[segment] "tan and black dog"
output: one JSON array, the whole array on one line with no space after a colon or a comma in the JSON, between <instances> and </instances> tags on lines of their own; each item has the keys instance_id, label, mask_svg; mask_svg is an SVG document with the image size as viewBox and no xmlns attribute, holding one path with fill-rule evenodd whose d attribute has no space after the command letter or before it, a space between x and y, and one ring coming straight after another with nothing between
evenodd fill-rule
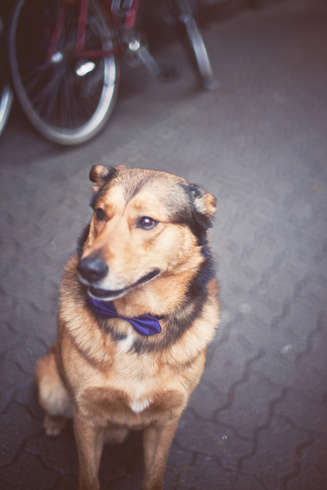
<instances>
[{"instance_id":1,"label":"tan and black dog","mask_svg":"<svg viewBox=\"0 0 327 490\"><path fill-rule=\"evenodd\" d=\"M207 230L212 224L216 199L200 187L168 173L141 169L127 169L122 166L107 168L97 164L91 169L90 178L96 184L91 204L94 210L92 220L80 238L77 254L69 260L62 283L58 327L58 341L38 363L35 374L39 392L39 400L46 413L44 425L47 435L58 435L62 430L66 417L73 417L79 460L79 490L99 490L98 472L103 444L107 442L122 442L130 429L143 431L145 473L142 490L162 490L164 473L169 450L181 415L203 372L207 345L212 340L219 318L218 290L211 249L208 242Z\"/></svg>"}]
</instances>

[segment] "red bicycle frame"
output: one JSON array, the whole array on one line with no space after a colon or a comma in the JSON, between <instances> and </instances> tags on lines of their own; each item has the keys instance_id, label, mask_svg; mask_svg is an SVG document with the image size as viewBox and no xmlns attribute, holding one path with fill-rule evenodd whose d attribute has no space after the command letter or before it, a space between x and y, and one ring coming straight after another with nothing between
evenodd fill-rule
<instances>
[{"instance_id":1,"label":"red bicycle frame","mask_svg":"<svg viewBox=\"0 0 327 490\"><path fill-rule=\"evenodd\" d=\"M96 58L109 56L122 53L127 48L122 44L108 50L84 50L85 40L85 35L87 20L89 0L81 0L80 11L79 15L78 28L75 50L76 58ZM131 3L129 7L124 13L125 20L122 21L121 17L111 10L111 2L104 3L107 12L111 19L114 26L120 29L130 30L135 26L139 9L140 0L131 0ZM46 61L50 61L55 54L57 46L65 20L67 9L67 5L65 0L61 0L61 7L56 25L50 41L49 47L47 52Z\"/></svg>"}]
</instances>

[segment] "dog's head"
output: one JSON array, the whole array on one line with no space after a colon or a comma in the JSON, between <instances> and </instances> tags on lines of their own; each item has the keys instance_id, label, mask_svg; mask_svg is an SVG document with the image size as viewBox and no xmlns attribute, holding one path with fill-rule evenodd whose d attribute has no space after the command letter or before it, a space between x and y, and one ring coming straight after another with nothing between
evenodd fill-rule
<instances>
[{"instance_id":1,"label":"dog's head","mask_svg":"<svg viewBox=\"0 0 327 490\"><path fill-rule=\"evenodd\" d=\"M89 294L98 299L112 300L126 295L132 290L159 277L167 277L180 274L188 270L196 272L203 260L201 250L206 241L206 231L212 224L216 201L213 196L200 187L176 176L163 172L141 169L127 169L122 166L106 168L100 165L92 166L89 179L95 183L94 194L91 204L95 212L80 244L80 257L78 269L80 279L88 288Z\"/></svg>"}]
</instances>

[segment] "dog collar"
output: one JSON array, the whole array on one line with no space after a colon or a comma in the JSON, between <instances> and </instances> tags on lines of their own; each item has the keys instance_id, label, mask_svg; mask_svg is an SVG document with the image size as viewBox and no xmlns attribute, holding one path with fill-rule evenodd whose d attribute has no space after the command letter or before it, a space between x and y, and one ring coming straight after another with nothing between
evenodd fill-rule
<instances>
[{"instance_id":1,"label":"dog collar","mask_svg":"<svg viewBox=\"0 0 327 490\"><path fill-rule=\"evenodd\" d=\"M161 327L158 319L150 315L142 315L138 317L134 318L129 318L118 314L114 306L113 302L109 301L98 300L90 297L85 300L95 313L96 313L103 319L116 318L120 318L126 320L131 323L131 324L138 333L145 336L148 336L156 334L161 333Z\"/></svg>"}]
</instances>

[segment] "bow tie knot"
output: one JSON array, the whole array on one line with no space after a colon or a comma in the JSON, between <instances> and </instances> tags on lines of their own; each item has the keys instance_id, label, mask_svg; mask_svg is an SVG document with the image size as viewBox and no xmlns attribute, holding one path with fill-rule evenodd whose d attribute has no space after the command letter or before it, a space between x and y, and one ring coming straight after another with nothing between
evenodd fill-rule
<instances>
[{"instance_id":1,"label":"bow tie knot","mask_svg":"<svg viewBox=\"0 0 327 490\"><path fill-rule=\"evenodd\" d=\"M120 318L129 322L139 334L146 336L154 335L161 332L161 327L158 319L150 315L142 315L135 318L131 318L123 316L118 314L114 306L113 302L109 301L104 301L93 298L87 298L86 301L93 310L96 313L103 319L116 318Z\"/></svg>"}]
</instances>

